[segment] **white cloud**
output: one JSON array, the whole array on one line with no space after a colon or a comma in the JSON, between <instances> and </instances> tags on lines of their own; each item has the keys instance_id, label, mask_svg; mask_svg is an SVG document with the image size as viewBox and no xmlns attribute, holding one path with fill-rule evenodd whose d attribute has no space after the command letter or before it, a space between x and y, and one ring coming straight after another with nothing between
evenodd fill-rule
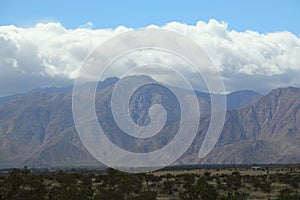
<instances>
[{"instance_id":1,"label":"white cloud","mask_svg":"<svg viewBox=\"0 0 300 200\"><path fill-rule=\"evenodd\" d=\"M176 23L170 23L165 27L184 33L196 41L206 50L213 60L222 70L251 75L259 75L270 76L284 73L289 70L300 70L300 59L298 59L300 55L300 38L289 32L281 32L262 34L250 30L243 32L232 31L228 30L228 26L225 22L220 23L214 20L210 20L208 23L198 22L196 26L192 26Z\"/></svg>"},{"instance_id":2,"label":"white cloud","mask_svg":"<svg viewBox=\"0 0 300 200\"><path fill-rule=\"evenodd\" d=\"M38 24L32 28L23 28L12 26L0 26L0 96L11 94L18 92L28 91L34 87L42 87L48 85L59 85L71 84L80 68L81 64L85 58L95 47L114 35L131 29L121 26L115 29L102 29L92 30L93 24L90 22L76 29L67 29L58 23L52 23ZM262 34L251 30L240 32L228 29L228 24L224 22L218 22L211 19L208 23L200 21L195 25L188 25L176 22L169 23L163 28L174 30L183 34L189 37L195 41L205 50L222 73L225 83L226 88L230 90L243 89L247 88L263 92L267 91L275 87L281 87L289 85L300 86L299 78L300 72L300 38L289 32L278 32Z\"/></svg>"}]
</instances>

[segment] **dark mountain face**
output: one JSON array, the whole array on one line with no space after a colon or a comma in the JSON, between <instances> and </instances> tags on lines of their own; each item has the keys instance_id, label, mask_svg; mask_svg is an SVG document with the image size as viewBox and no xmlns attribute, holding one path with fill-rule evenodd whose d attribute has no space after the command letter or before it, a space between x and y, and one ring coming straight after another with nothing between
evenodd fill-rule
<instances>
[{"instance_id":1,"label":"dark mountain face","mask_svg":"<svg viewBox=\"0 0 300 200\"><path fill-rule=\"evenodd\" d=\"M256 92L249 90L242 90L234 92L233 92L227 95L227 108L230 109L238 109L246 105L248 105L257 100L261 98L262 96L262 95Z\"/></svg>"},{"instance_id":2,"label":"dark mountain face","mask_svg":"<svg viewBox=\"0 0 300 200\"><path fill-rule=\"evenodd\" d=\"M210 108L208 95L204 93L198 93L198 100L202 115L198 132L192 146L177 163L187 164L202 163L277 163L300 162L299 132L300 120L299 112L300 104L300 89L294 88L275 89L267 95L260 98L259 94L249 91L243 91L229 94L227 101L230 109L239 108L238 110L228 110L225 125L222 133L216 146L208 156L200 160L197 156L208 126L210 118L209 114ZM64 89L55 91L51 89L52 91L36 90L29 93L11 98L8 102L0 106L0 166L25 165L74 165L95 164L99 163L86 151L77 134L73 120L71 103L72 99L71 90ZM136 91L131 98L129 107L133 121L142 126L150 123L148 111L152 104L162 104L168 112L167 122L159 134L152 140L133 140L129 137L122 135L122 132L114 122L110 107L110 99L115 83L119 80L115 78L110 78L99 84L96 96L96 109L99 122L108 133L108 137L121 147L132 147L128 150L135 152L148 152L160 148L170 142L177 131L180 114L178 110L178 102L168 89L157 84L147 85ZM185 92L189 94L190 90Z\"/></svg>"},{"instance_id":3,"label":"dark mountain face","mask_svg":"<svg viewBox=\"0 0 300 200\"><path fill-rule=\"evenodd\" d=\"M83 162L92 160L91 156L84 150L75 131L72 115L71 104L71 94L36 92L32 92L20 97L16 97L7 104L0 107L0 138L1 136L0 145L1 152L0 161L1 165L27 163L44 164L48 162L54 164L61 162L72 163L78 159L78 156L81 157Z\"/></svg>"},{"instance_id":4,"label":"dark mountain face","mask_svg":"<svg viewBox=\"0 0 300 200\"><path fill-rule=\"evenodd\" d=\"M270 93L248 106L241 108L237 111L232 110L227 112L226 122L223 131L216 147L208 156L201 161L204 163L255 163L295 163L300 162L300 114L299 110L300 106L300 89L291 87L272 90Z\"/></svg>"}]
</instances>

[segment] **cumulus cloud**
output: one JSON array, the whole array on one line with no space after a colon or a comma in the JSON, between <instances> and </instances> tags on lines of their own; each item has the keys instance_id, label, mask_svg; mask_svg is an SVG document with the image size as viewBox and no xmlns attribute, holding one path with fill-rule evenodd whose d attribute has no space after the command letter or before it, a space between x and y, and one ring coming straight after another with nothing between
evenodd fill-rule
<instances>
[{"instance_id":1,"label":"cumulus cloud","mask_svg":"<svg viewBox=\"0 0 300 200\"><path fill-rule=\"evenodd\" d=\"M12 26L0 26L0 96L27 91L36 87L43 87L51 85L58 86L64 86L72 83L76 77L82 63L88 54L101 43L113 36L130 29L122 26L115 29L92 29L93 24L89 21L88 23L76 29L67 29L59 23L52 23L38 24L34 27L30 28L23 28ZM217 21L212 19L208 23L200 21L195 25L188 25L176 22L166 24L163 28L176 31L189 37L199 44L207 53L221 72L225 83L226 89L230 91L240 89L252 89L257 91L264 92L276 87L282 87L290 85L299 86L300 64L300 38L288 31L282 32L264 33L264 34L249 30L243 32L239 32L234 30L229 30L227 23ZM156 59L167 59L158 56ZM190 72L191 80L194 75ZM177 61L170 59L170 63ZM128 59L125 63L131 63ZM146 57L151 57L151 55L146 55Z\"/></svg>"},{"instance_id":2,"label":"cumulus cloud","mask_svg":"<svg viewBox=\"0 0 300 200\"><path fill-rule=\"evenodd\" d=\"M76 77L81 64L90 51L110 37L127 29L123 27L115 29L106 29L92 30L86 26L93 26L88 22L84 27L80 27L76 29L66 29L59 23L51 23L41 24L41 23L32 28L23 28L12 26L0 26L0 88L0 96L23 92L39 87L52 86L59 86L70 85Z\"/></svg>"},{"instance_id":3,"label":"cumulus cloud","mask_svg":"<svg viewBox=\"0 0 300 200\"><path fill-rule=\"evenodd\" d=\"M228 23L211 20L207 23L200 21L194 26L191 26L175 22L167 24L166 28L180 32L192 38L202 46L214 62L222 72L223 77L226 86L228 90L245 89L253 89L262 92L266 92L271 89L278 87L284 87L290 85L299 86L300 64L300 38L293 34L287 31L262 34L254 31L248 30L244 32L238 32L234 30L228 30Z\"/></svg>"}]
</instances>

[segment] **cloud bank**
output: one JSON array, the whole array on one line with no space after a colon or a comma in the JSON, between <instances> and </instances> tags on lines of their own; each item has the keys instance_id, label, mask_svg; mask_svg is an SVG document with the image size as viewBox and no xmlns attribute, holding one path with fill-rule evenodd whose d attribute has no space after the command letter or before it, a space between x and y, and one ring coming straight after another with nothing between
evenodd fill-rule
<instances>
[{"instance_id":1,"label":"cloud bank","mask_svg":"<svg viewBox=\"0 0 300 200\"><path fill-rule=\"evenodd\" d=\"M84 26L74 29L67 29L59 23L47 23L45 24L38 24L34 27L30 28L23 28L12 26L0 26L0 96L10 95L15 93L27 91L37 87L54 86L63 86L71 84L75 79L83 61L90 52L107 39L122 32L127 31L132 29L121 26L115 29L92 29L92 23L88 23ZM219 22L212 19L208 23L200 21L195 25L188 25L176 22L169 23L162 27L167 29L176 31L189 37L199 44L207 53L220 71L223 77L226 89L230 91L241 89L250 89L262 92L266 92L273 88L289 86L289 85L300 86L300 37L287 31L262 34L254 31L248 30L244 32L238 32L234 30L229 30L227 22Z\"/></svg>"}]
</instances>

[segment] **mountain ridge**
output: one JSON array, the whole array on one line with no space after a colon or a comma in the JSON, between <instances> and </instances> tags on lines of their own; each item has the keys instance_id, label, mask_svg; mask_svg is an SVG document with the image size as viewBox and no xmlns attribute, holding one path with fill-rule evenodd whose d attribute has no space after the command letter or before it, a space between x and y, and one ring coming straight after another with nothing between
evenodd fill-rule
<instances>
[{"instance_id":1,"label":"mountain ridge","mask_svg":"<svg viewBox=\"0 0 300 200\"><path fill-rule=\"evenodd\" d=\"M197 135L192 145L188 150L175 164L221 164L280 163L300 162L299 154L300 150L300 139L299 135L300 129L300 88L289 87L276 89L261 97L254 92L248 91L243 91L232 94L229 101L242 101L238 109L228 108L224 129L215 147L208 156L200 160L197 156L210 120L208 112L201 120ZM73 122L71 102L72 98L71 92L47 92L35 90L20 96L14 97L7 103L0 106L0 166L23 165L34 165L39 166L50 165L99 164L87 151L80 141ZM143 125L147 124L147 113L141 112L150 108L151 104L145 102L145 96L154 103L159 103L163 101L156 91L149 86L147 90L153 93L147 96L142 91L135 94L131 108L138 108L134 115L135 120ZM109 109L108 104L116 79L111 79L97 89L97 111L104 114L99 116L100 121L108 119ZM139 152L145 152L153 150L151 146L161 147L171 140L173 136L163 137L164 133L168 133L176 130L176 121L170 121L169 125L165 127L157 140L143 146L144 143L131 142L135 147L131 150ZM209 101L199 95L198 100L203 108L204 113L209 111ZM111 138L121 146L130 140L125 140L113 134ZM109 120L107 120L106 129L116 130ZM244 93L247 100L240 99ZM166 104L174 102L165 99ZM253 94L254 98L249 98L248 94ZM161 92L165 91L161 88Z\"/></svg>"}]
</instances>

